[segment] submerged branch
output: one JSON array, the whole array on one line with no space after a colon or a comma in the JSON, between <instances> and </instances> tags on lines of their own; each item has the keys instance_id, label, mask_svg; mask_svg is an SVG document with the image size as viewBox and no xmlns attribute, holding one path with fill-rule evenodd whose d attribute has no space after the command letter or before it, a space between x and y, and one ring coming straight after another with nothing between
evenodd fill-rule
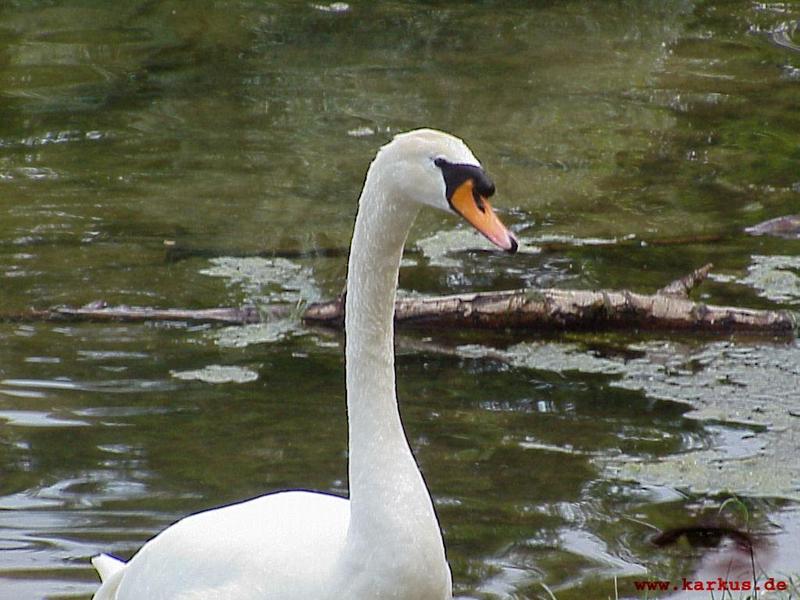
<instances>
[{"instance_id":1,"label":"submerged branch","mask_svg":"<svg viewBox=\"0 0 800 600\"><path fill-rule=\"evenodd\" d=\"M254 306L245 306L238 308L226 307L211 309L162 309L147 307L125 306L109 306L102 302L95 302L81 307L58 306L43 310L31 310L24 314L6 316L3 320L18 321L38 320L45 321L135 322L152 321L163 321L239 325L257 323L288 314L289 311L281 307L272 307L268 316Z\"/></svg>"},{"instance_id":2,"label":"submerged branch","mask_svg":"<svg viewBox=\"0 0 800 600\"><path fill-rule=\"evenodd\" d=\"M713 267L713 263L708 263L703 266L695 270L691 273L672 282L666 286L658 290L656 294L683 298L687 298L692 289L704 281L708 276Z\"/></svg>"}]
</instances>

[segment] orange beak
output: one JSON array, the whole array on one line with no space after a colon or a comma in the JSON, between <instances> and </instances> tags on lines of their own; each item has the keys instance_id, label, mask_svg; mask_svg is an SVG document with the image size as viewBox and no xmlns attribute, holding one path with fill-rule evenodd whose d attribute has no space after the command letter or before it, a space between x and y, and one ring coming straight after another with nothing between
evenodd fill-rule
<instances>
[{"instance_id":1,"label":"orange beak","mask_svg":"<svg viewBox=\"0 0 800 600\"><path fill-rule=\"evenodd\" d=\"M518 242L513 235L499 219L486 198L478 194L474 189L474 183L472 179L467 179L454 191L450 199L451 206L483 235L498 247L510 253L517 252Z\"/></svg>"}]
</instances>

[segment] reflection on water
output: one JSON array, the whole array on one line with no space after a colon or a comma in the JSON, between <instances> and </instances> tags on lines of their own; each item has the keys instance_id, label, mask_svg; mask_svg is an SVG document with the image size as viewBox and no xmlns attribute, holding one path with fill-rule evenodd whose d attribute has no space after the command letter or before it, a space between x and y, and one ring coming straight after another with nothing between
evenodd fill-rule
<instances>
[{"instance_id":1,"label":"reflection on water","mask_svg":"<svg viewBox=\"0 0 800 600\"><path fill-rule=\"evenodd\" d=\"M93 302L198 308L277 301L295 305L340 293L357 194L368 161L393 132L428 124L467 138L497 182L499 208L530 248L514 258L485 252L485 243L442 215L420 215L400 277L404 293L442 293L521 286L626 287L650 292L712 259L716 271L700 292L708 303L797 308L797 240L745 236L741 228L798 210L797 7L790 3L654 2L322 3L136 0L116 5L100 2L8 2L0 10L0 314L13 316L27 307ZM736 340L654 339L618 335L531 340L505 333L406 335L398 343L399 388L405 424L440 513L457 593L462 598L546 597L542 581L562 600L611 596L638 597L631 582L645 576L675 580L706 569L710 560L687 548L658 550L648 541L654 529L680 526L738 493L750 512L750 526L766 539L775 576L800 572L790 552L799 532L793 442L797 435L798 346ZM299 486L345 493L345 424L340 334L306 330L293 318L257 327L215 329L172 325L29 324L0 319L0 599L88 597L96 583L87 558L102 550L128 557L143 541L183 514L277 489ZM681 244L650 244L679 237Z\"/></svg>"}]
</instances>

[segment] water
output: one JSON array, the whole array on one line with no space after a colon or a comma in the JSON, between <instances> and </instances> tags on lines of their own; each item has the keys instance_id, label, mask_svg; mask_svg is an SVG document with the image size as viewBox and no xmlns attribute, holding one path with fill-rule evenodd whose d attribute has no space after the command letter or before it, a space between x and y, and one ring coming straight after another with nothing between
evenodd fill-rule
<instances>
[{"instance_id":1,"label":"water","mask_svg":"<svg viewBox=\"0 0 800 600\"><path fill-rule=\"evenodd\" d=\"M428 124L465 138L498 183L496 205L529 248L558 239L560 247L511 257L474 252L485 244L445 215L423 214L412 232L400 284L406 292L435 294L524 286L657 288L710 260L716 268L696 296L712 303L798 309L797 240L746 236L743 227L797 211L800 56L795 3L645 2L326 3L138 0L116 3L90 2L7 2L0 9L0 312L11 316L32 307L93 302L196 308L330 298L341 290L355 202L368 160L393 133ZM542 582L560 599L615 597L641 598L633 580L712 574L716 555L689 547L657 548L648 541L654 530L714 519L726 498L738 497L749 515L726 504L723 518L760 536L761 575L797 580L800 484L797 454L800 349L796 342L635 334L534 336L519 334L408 332L398 338L398 391L408 434L437 504L458 596L477 599L547 597ZM341 335L305 329L295 319L249 328L0 321L0 598L89 598L96 584L87 558L103 550L128 558L147 538L186 513L283 488L302 487L345 493L347 484ZM293 254L299 259L234 261L258 253ZM169 258L165 240L185 251Z\"/></svg>"}]
</instances>

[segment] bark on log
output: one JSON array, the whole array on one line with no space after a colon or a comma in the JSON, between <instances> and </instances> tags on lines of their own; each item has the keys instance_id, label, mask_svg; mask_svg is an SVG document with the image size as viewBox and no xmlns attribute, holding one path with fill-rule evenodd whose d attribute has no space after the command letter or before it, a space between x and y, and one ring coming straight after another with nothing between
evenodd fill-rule
<instances>
[{"instance_id":1,"label":"bark on log","mask_svg":"<svg viewBox=\"0 0 800 600\"><path fill-rule=\"evenodd\" d=\"M797 317L788 311L770 311L717 306L694 302L688 299L689 292L707 278L713 266L709 263L672 282L653 295L639 294L624 290L565 290L555 289L519 290L466 294L427 298L399 299L395 306L395 322L399 325L414 325L503 329L563 330L567 329L596 330L628 328L655 330L691 330L721 333L735 331L784 335L791 335L797 327ZM333 301L309 305L302 319L307 323L341 327L344 316L344 303L342 296Z\"/></svg>"},{"instance_id":2,"label":"bark on log","mask_svg":"<svg viewBox=\"0 0 800 600\"><path fill-rule=\"evenodd\" d=\"M683 298L687 298L692 289L707 278L713 266L712 262L707 264L697 269L688 275L675 280L668 285L658 290L656 294Z\"/></svg>"},{"instance_id":3,"label":"bark on log","mask_svg":"<svg viewBox=\"0 0 800 600\"><path fill-rule=\"evenodd\" d=\"M443 327L465 327L499 329L572 330L597 330L627 328L655 330L703 331L721 333L738 331L789 335L796 328L796 318L789 311L769 311L709 305L663 294L646 295L625 291L596 291L543 289L464 294L431 298L399 299L395 306L395 320L398 325L419 325ZM344 317L341 300L309 305L303 317L305 323L340 326Z\"/></svg>"}]
</instances>

